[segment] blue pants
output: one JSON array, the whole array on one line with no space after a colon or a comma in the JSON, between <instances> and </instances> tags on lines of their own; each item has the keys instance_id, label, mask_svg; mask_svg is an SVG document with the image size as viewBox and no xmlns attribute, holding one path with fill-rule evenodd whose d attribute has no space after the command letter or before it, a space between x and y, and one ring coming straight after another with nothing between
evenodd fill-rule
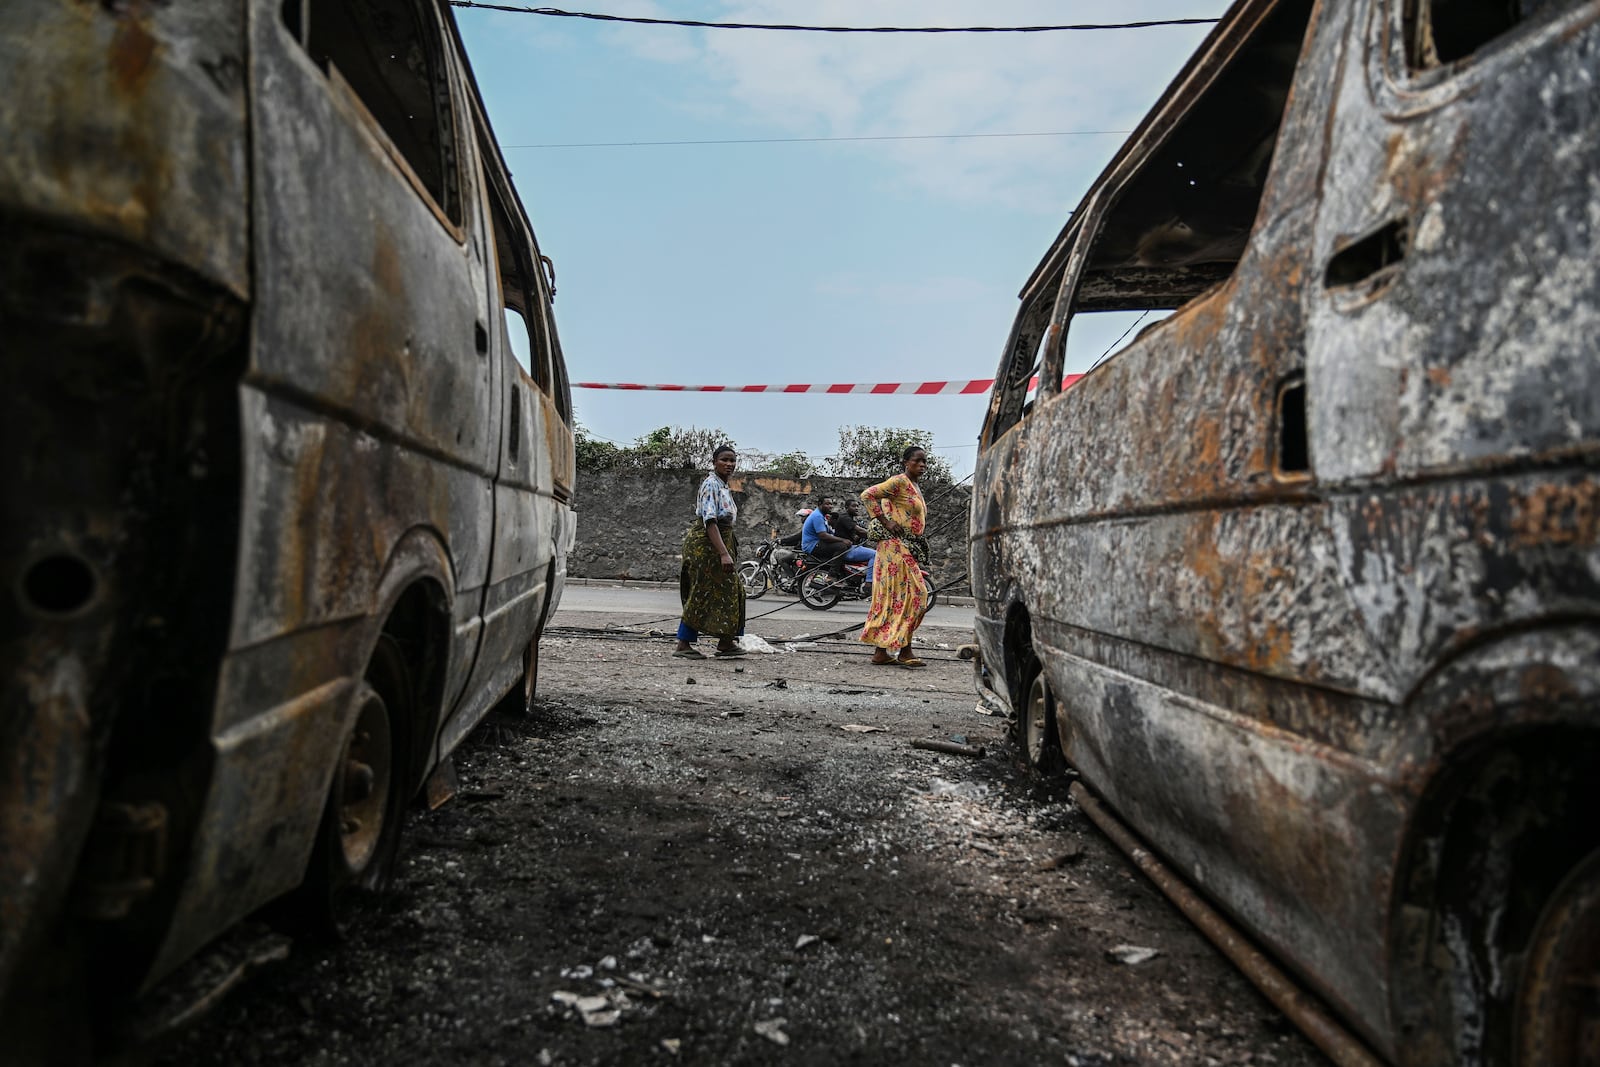
<instances>
[{"instance_id":1,"label":"blue pants","mask_svg":"<svg viewBox=\"0 0 1600 1067\"><path fill-rule=\"evenodd\" d=\"M700 635L698 631L688 625L687 623L680 620L677 631L677 640L692 644L697 641ZM744 630L741 626L738 636L743 636Z\"/></svg>"},{"instance_id":2,"label":"blue pants","mask_svg":"<svg viewBox=\"0 0 1600 1067\"><path fill-rule=\"evenodd\" d=\"M853 546L842 554L842 558L849 562L865 562L867 566L865 574L865 581L871 583L875 565L876 551L862 545Z\"/></svg>"}]
</instances>

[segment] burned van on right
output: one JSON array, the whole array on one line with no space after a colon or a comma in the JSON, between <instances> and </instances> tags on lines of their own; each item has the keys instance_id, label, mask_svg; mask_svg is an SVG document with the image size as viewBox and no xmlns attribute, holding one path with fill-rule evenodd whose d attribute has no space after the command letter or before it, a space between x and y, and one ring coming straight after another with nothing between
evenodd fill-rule
<instances>
[{"instance_id":1,"label":"burned van on right","mask_svg":"<svg viewBox=\"0 0 1600 1067\"><path fill-rule=\"evenodd\" d=\"M1244 0L1232 7L1094 184L1024 288L980 439L970 536L982 680L1014 709L1030 761L1070 763L1094 806L1107 808L1190 892L1270 956L1346 1028L1335 1058L1410 1064L1600 1064L1600 246L1600 2L1561 0ZM1129 329L1090 365L1071 346L1102 314Z\"/></svg>"}]
</instances>

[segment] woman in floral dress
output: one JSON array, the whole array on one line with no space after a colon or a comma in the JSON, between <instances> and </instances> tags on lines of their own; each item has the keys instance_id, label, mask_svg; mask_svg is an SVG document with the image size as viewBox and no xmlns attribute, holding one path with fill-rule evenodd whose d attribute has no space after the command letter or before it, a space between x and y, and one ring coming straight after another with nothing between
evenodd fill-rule
<instances>
[{"instance_id":1,"label":"woman in floral dress","mask_svg":"<svg viewBox=\"0 0 1600 1067\"><path fill-rule=\"evenodd\" d=\"M928 589L921 565L927 561L927 543L924 538L927 505L917 484L928 466L924 449L912 445L902 455L903 472L859 494L873 521L868 536L878 533L870 613L860 640L876 646L871 662L882 665L895 664L906 667L921 667L925 664L912 653L912 637L928 607Z\"/></svg>"},{"instance_id":2,"label":"woman in floral dress","mask_svg":"<svg viewBox=\"0 0 1600 1067\"><path fill-rule=\"evenodd\" d=\"M744 655L736 640L745 630L745 590L734 568L738 542L733 530L738 508L727 482L737 464L734 448L724 444L713 453L713 470L703 482L697 495L695 517L684 536L679 590L683 606L674 655L685 658L705 658L694 645L702 631L718 638L716 657Z\"/></svg>"}]
</instances>

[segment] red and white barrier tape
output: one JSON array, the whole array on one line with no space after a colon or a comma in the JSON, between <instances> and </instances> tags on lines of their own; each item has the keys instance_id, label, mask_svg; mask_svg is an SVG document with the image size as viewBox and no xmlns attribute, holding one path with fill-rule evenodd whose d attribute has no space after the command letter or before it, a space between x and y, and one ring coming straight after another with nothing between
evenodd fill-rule
<instances>
[{"instance_id":1,"label":"red and white barrier tape","mask_svg":"<svg viewBox=\"0 0 1600 1067\"><path fill-rule=\"evenodd\" d=\"M684 392L814 394L847 395L915 395L938 396L986 394L992 389L994 378L950 381L811 384L761 384L740 386L582 382L573 383L577 388L631 391L661 391ZM1063 382L1063 389L1074 384L1082 375L1067 375ZM1037 387L1037 379L1031 379L1029 389Z\"/></svg>"}]
</instances>

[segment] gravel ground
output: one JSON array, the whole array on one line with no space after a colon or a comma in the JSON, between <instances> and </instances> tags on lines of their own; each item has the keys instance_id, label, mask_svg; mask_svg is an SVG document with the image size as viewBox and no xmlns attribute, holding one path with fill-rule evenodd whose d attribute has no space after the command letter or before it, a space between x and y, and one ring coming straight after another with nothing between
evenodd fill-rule
<instances>
[{"instance_id":1,"label":"gravel ground","mask_svg":"<svg viewBox=\"0 0 1600 1067\"><path fill-rule=\"evenodd\" d=\"M671 659L669 641L604 631L630 618L562 612L544 647L539 707L533 715L496 713L456 755L462 791L450 805L411 816L392 893L357 910L342 945L304 947L237 990L198 1024L140 1057L146 1063L181 1065L788 1063L941 1064L1316 1064L1321 1057L1141 878L1066 798L1064 783L1036 784L1020 768L1001 719L976 712L969 664L955 658L962 631L924 631L925 670L869 667L863 645L828 641L806 651L725 661ZM962 738L989 751L981 760L912 749L913 738ZM837 618L810 615L761 631L771 638Z\"/></svg>"}]
</instances>

